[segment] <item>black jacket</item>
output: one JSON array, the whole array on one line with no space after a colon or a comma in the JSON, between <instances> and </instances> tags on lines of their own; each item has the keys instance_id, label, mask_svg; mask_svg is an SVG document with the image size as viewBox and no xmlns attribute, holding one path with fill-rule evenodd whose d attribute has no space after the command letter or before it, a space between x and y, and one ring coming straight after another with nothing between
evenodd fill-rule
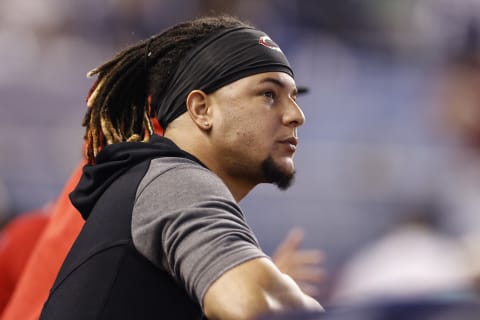
<instances>
[{"instance_id":1,"label":"black jacket","mask_svg":"<svg viewBox=\"0 0 480 320\"><path fill-rule=\"evenodd\" d=\"M196 158L178 148L170 140L154 135L149 143L121 143L105 147L97 156L95 165L85 167L80 182L70 196L72 203L80 211L86 222L67 257L50 292L49 297L44 306L40 319L46 320L149 319L202 319L202 313L199 305L188 296L184 289L177 284L170 275L156 267L139 253L133 245L131 233L131 218L137 187L145 174L152 159L166 156L183 157L199 162Z\"/></svg>"}]
</instances>

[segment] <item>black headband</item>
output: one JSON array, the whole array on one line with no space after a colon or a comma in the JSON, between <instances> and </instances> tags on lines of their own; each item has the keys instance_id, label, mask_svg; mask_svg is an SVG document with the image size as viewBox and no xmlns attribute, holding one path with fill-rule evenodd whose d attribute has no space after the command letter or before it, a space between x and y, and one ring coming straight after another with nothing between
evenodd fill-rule
<instances>
[{"instance_id":1,"label":"black headband","mask_svg":"<svg viewBox=\"0 0 480 320\"><path fill-rule=\"evenodd\" d=\"M163 99L159 101L154 100L157 117L162 127L166 128L168 124L186 111L186 98L191 91L198 89L208 94L228 84L245 77L264 72L284 72L293 77L293 72L286 57L277 45L263 32L253 28L243 27L237 27L223 30L211 36L190 51L182 61L178 67L170 82Z\"/></svg>"}]
</instances>

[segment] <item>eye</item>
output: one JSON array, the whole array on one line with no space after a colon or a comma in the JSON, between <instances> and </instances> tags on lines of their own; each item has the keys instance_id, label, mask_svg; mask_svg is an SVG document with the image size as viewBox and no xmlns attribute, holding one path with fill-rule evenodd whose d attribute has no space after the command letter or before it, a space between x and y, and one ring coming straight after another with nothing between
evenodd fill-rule
<instances>
[{"instance_id":1,"label":"eye","mask_svg":"<svg viewBox=\"0 0 480 320\"><path fill-rule=\"evenodd\" d=\"M274 99L275 97L275 93L272 91L266 91L262 93L264 94L263 95L268 98L270 99Z\"/></svg>"}]
</instances>

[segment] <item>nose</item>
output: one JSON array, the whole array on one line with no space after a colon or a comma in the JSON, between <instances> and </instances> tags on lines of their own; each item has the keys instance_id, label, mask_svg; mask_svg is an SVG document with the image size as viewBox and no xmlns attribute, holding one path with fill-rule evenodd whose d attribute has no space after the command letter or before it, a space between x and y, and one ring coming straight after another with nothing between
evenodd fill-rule
<instances>
[{"instance_id":1,"label":"nose","mask_svg":"<svg viewBox=\"0 0 480 320\"><path fill-rule=\"evenodd\" d=\"M305 118L304 114L302 110L298 105L295 100L291 99L289 99L286 110L284 114L283 119L284 123L289 126L298 127L304 124L305 120Z\"/></svg>"}]
</instances>

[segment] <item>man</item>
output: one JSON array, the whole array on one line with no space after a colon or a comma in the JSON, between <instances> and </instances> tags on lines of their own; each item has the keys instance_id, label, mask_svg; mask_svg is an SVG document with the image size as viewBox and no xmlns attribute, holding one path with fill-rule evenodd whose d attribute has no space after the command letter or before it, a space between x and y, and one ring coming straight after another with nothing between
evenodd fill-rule
<instances>
[{"instance_id":1,"label":"man","mask_svg":"<svg viewBox=\"0 0 480 320\"><path fill-rule=\"evenodd\" d=\"M34 320L39 318L41 310L63 261L75 239L78 235L84 223L82 217L71 203L68 195L78 183L84 164L83 160L74 170L71 176L66 183L61 193L51 207L51 212L43 218L49 222L40 230L36 231L37 241L30 247L32 251L29 257L23 255L22 265L14 267L18 276L8 289L10 297L3 313L0 309L0 320ZM297 228L293 228L275 250L272 256L272 260L279 269L293 278L305 293L314 296L318 296L318 284L324 280L324 273L322 269L322 254L319 250L311 249L300 249L303 238L303 231ZM9 258L5 261L9 266L19 258L14 259ZM29 247L22 243L23 249ZM160 129L155 131L162 134ZM27 233L32 231L26 229Z\"/></svg>"},{"instance_id":2,"label":"man","mask_svg":"<svg viewBox=\"0 0 480 320\"><path fill-rule=\"evenodd\" d=\"M258 183L274 183L283 189L289 187L294 175L293 157L297 143L297 129L305 119L295 100L298 93L291 68L281 50L266 34L232 17L208 17L179 24L148 40L126 49L91 73L99 75L87 103L88 110L84 121L88 164L77 187L71 194L71 199L86 221L61 269L42 312L41 319L199 319L204 316L210 319L253 319L265 314L293 310L322 310L321 305L302 291L290 277L282 273L261 250L237 203ZM152 116L156 116L164 130L164 138L153 134Z\"/></svg>"}]
</instances>

